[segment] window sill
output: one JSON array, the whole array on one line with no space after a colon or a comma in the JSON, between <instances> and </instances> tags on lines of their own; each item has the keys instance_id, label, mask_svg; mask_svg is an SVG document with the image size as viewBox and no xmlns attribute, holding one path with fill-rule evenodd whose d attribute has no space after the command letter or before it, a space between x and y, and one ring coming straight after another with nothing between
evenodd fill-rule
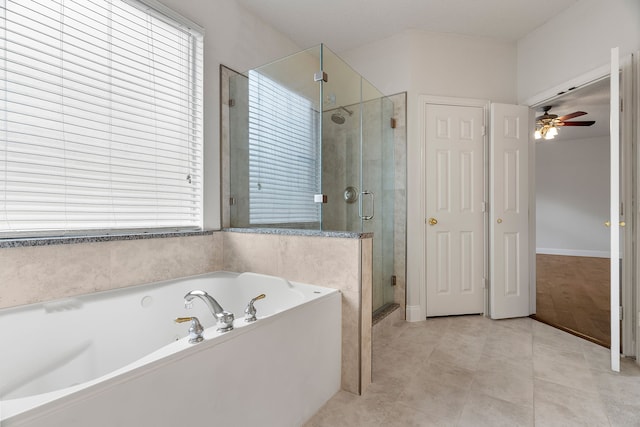
<instances>
[{"instance_id":1,"label":"window sill","mask_svg":"<svg viewBox=\"0 0 640 427\"><path fill-rule=\"evenodd\" d=\"M32 238L0 238L0 248L9 248L39 246L45 246L65 244L93 243L100 242L149 239L211 235L216 231L213 230L187 230L183 231L153 231L132 233L114 234L109 234L90 236L67 236Z\"/></svg>"}]
</instances>

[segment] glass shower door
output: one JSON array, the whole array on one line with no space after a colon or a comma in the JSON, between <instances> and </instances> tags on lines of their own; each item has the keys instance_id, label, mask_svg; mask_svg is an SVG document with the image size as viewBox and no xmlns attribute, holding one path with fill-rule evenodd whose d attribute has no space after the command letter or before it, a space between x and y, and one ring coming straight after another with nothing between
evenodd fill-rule
<instances>
[{"instance_id":1,"label":"glass shower door","mask_svg":"<svg viewBox=\"0 0 640 427\"><path fill-rule=\"evenodd\" d=\"M362 232L374 232L373 247L373 311L381 309L394 301L394 202L395 198L394 185L394 154L392 121L393 111L393 104L388 98L380 96L363 102L362 139L362 185L360 218L362 222ZM367 94L366 86L368 82L363 82L363 94Z\"/></svg>"}]
</instances>

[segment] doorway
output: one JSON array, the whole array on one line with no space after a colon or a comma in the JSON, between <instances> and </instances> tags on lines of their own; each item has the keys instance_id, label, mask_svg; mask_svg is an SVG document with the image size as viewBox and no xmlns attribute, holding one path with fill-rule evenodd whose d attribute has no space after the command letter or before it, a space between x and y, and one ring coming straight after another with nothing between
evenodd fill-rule
<instances>
[{"instance_id":1,"label":"doorway","mask_svg":"<svg viewBox=\"0 0 640 427\"><path fill-rule=\"evenodd\" d=\"M609 78L604 78L536 106L537 117L550 116L568 117L566 125L557 127L557 136L549 139L541 138L536 140L536 315L536 319L606 347L610 347L610 268L609 231L605 224L609 214L610 189L609 184L610 169L609 164L610 137L609 124Z\"/></svg>"}]
</instances>

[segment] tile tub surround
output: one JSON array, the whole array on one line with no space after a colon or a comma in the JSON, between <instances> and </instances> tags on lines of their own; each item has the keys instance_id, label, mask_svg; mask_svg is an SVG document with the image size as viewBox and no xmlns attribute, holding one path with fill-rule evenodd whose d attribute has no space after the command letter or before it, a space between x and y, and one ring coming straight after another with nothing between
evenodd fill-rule
<instances>
[{"instance_id":1,"label":"tile tub surround","mask_svg":"<svg viewBox=\"0 0 640 427\"><path fill-rule=\"evenodd\" d=\"M81 243L57 244L0 248L0 308L39 302L101 291L204 273L222 269L222 233L212 233L200 235L180 237L150 238L131 240L89 241Z\"/></svg>"},{"instance_id":2,"label":"tile tub surround","mask_svg":"<svg viewBox=\"0 0 640 427\"><path fill-rule=\"evenodd\" d=\"M271 235L262 230L256 233L246 232L224 232L224 250L223 269L233 271L248 271L284 277L290 280L338 289L342 292L342 390L357 394L367 390L371 377L371 309L372 240L370 237L360 238L328 237L291 234L290 230L277 230Z\"/></svg>"},{"instance_id":3,"label":"tile tub surround","mask_svg":"<svg viewBox=\"0 0 640 427\"><path fill-rule=\"evenodd\" d=\"M243 272L248 271L285 277L290 280L330 287L341 290L343 297L343 349L342 389L356 394L366 389L371 379L371 301L372 241L370 233L323 232L304 230L243 230L243 232L215 232L211 234L182 237L148 238L136 240L92 241L81 243L58 244L0 248L0 308L33 303L222 270Z\"/></svg>"},{"instance_id":4,"label":"tile tub surround","mask_svg":"<svg viewBox=\"0 0 640 427\"><path fill-rule=\"evenodd\" d=\"M430 318L425 322L409 323L403 322L390 327L394 330L379 339L375 335L373 354L373 381L367 393L359 397L339 391L304 427L379 426L398 427L415 426L640 426L640 368L632 359L622 359L620 374L609 370L609 350L528 318L510 319L494 321L480 316Z\"/></svg>"}]
</instances>

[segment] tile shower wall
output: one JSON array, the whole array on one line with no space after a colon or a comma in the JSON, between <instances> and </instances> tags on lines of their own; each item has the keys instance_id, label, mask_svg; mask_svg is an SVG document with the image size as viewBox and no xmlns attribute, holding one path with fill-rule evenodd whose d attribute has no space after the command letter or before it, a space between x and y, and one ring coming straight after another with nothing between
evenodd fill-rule
<instances>
[{"instance_id":1,"label":"tile shower wall","mask_svg":"<svg viewBox=\"0 0 640 427\"><path fill-rule=\"evenodd\" d=\"M204 273L222 269L222 234L216 233L210 235L132 240L8 248L0 248L0 308L39 302L61 298Z\"/></svg>"},{"instance_id":2,"label":"tile shower wall","mask_svg":"<svg viewBox=\"0 0 640 427\"><path fill-rule=\"evenodd\" d=\"M341 290L343 296L342 315L342 389L355 393L365 392L371 378L371 303L372 239L360 239L295 236L288 235L224 232L224 252L223 269L241 272L248 271L285 277L290 280L330 287Z\"/></svg>"}]
</instances>

